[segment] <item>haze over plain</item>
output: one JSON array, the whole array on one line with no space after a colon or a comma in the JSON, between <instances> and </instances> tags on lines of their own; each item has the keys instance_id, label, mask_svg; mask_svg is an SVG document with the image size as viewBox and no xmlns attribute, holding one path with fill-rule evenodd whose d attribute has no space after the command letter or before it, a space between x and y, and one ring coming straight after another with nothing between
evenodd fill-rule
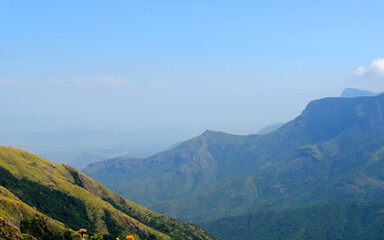
<instances>
[{"instance_id":1,"label":"haze over plain","mask_svg":"<svg viewBox=\"0 0 384 240\"><path fill-rule=\"evenodd\" d=\"M67 130L126 131L181 131L172 141L177 142L197 135L208 129L238 134L255 133L266 125L278 122L286 122L298 115L310 100L331 96L338 96L345 87L354 87L379 92L384 91L383 33L377 23L384 22L382 11L384 3L380 1L323 1L314 3L305 1L273 2L200 0L196 1L29 1L1 1L0 13L0 100L2 107L0 122L0 144L10 145L10 139L26 136L33 133L51 132L56 133Z\"/></svg>"}]
</instances>

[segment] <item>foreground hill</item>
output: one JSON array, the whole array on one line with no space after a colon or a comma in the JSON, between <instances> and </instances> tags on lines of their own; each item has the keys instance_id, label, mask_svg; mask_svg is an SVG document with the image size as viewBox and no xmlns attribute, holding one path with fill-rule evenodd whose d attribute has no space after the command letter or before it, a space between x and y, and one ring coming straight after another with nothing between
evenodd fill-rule
<instances>
[{"instance_id":1,"label":"foreground hill","mask_svg":"<svg viewBox=\"0 0 384 240\"><path fill-rule=\"evenodd\" d=\"M2 194L0 204L0 219L13 222L16 228L20 228L20 223L32 221L36 214L42 214L49 218L48 224L58 232L77 230L81 228L86 228L90 231L97 229L104 232L106 239L113 239L131 234L138 239L213 239L209 234L194 226L167 217L159 213L153 212L142 206L132 202L112 192L102 185L71 167L54 163L22 150L9 147L0 147L0 189Z\"/></svg>"},{"instance_id":2,"label":"foreground hill","mask_svg":"<svg viewBox=\"0 0 384 240\"><path fill-rule=\"evenodd\" d=\"M37 216L41 216L48 219L49 228L53 230L53 232L60 236L66 233L70 232L70 229L66 228L64 224L60 222L48 217L45 215L43 215L34 208L26 204L4 187L0 186L0 227L0 239L10 239L14 240L19 239L28 239L27 234L21 234L20 225L26 222L31 221ZM61 239L59 236L57 239Z\"/></svg>"},{"instance_id":3,"label":"foreground hill","mask_svg":"<svg viewBox=\"0 0 384 240\"><path fill-rule=\"evenodd\" d=\"M348 202L323 204L297 209L290 209L278 211L264 210L259 210L251 213L220 219L214 221L201 224L204 228L217 236L220 240L230 240L235 239L239 240L262 239L276 240L281 239L289 240L304 239L341 239L368 240L375 239L379 240L384 239L383 233L384 219L384 201L357 201L355 202Z\"/></svg>"},{"instance_id":4,"label":"foreground hill","mask_svg":"<svg viewBox=\"0 0 384 240\"><path fill-rule=\"evenodd\" d=\"M101 181L113 190L138 202L177 218L197 223L206 220L212 220L230 215L240 214L259 209L279 209L328 202L351 200L380 200L384 194L384 94L374 97L338 98L327 98L311 102L299 116L273 132L265 135L255 135L239 136L218 132L208 131L169 150L144 159L117 158L93 164L87 167L84 172Z\"/></svg>"}]
</instances>

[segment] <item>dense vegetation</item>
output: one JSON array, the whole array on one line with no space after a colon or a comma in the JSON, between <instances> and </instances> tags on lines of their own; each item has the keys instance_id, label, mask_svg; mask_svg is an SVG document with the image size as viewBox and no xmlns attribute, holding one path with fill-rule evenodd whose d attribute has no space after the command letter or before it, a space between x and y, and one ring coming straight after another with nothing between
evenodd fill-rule
<instances>
[{"instance_id":1,"label":"dense vegetation","mask_svg":"<svg viewBox=\"0 0 384 240\"><path fill-rule=\"evenodd\" d=\"M23 178L19 180L2 167L0 167L0 185L5 187L16 195L21 200L30 206L35 207L38 211L62 222L70 228L75 229L86 228L92 230L96 229L94 225L90 220L87 215L85 204L80 200L61 192L47 187Z\"/></svg>"},{"instance_id":2,"label":"dense vegetation","mask_svg":"<svg viewBox=\"0 0 384 240\"><path fill-rule=\"evenodd\" d=\"M50 162L37 156L21 150L9 147L0 147L0 193L2 194L0 204L0 219L6 219L18 222L25 231L34 232L34 216L41 215L47 219L47 226L58 236L63 236L64 232L85 228L92 233L96 228L104 233L104 239L112 239L129 235L133 235L137 239L214 239L209 234L195 226L172 219L159 213L153 212L146 208L130 201L108 190L107 188L71 167Z\"/></svg>"},{"instance_id":3,"label":"dense vegetation","mask_svg":"<svg viewBox=\"0 0 384 240\"><path fill-rule=\"evenodd\" d=\"M30 236L32 236L38 239L45 240L72 240L73 238L72 234L73 235L70 231L66 231L62 233L58 232L56 232L48 226L47 222L49 219L42 216L36 216L35 218L29 221L21 221L20 226L20 230L22 233L26 233Z\"/></svg>"},{"instance_id":4,"label":"dense vegetation","mask_svg":"<svg viewBox=\"0 0 384 240\"><path fill-rule=\"evenodd\" d=\"M200 224L207 230L216 235L219 239L226 240L236 239L238 240L261 239L275 240L282 239L290 240L301 239L313 240L320 239L352 239L357 240L384 239L383 231L384 225L384 201L358 201L354 202L347 202L317 205L303 208L276 211L260 210L253 213L230 217Z\"/></svg>"}]
</instances>

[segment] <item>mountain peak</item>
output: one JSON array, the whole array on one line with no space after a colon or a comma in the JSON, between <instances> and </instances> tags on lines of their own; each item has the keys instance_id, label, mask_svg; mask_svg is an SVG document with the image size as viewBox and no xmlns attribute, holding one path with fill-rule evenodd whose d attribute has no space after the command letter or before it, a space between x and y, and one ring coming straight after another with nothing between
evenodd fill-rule
<instances>
[{"instance_id":1,"label":"mountain peak","mask_svg":"<svg viewBox=\"0 0 384 240\"><path fill-rule=\"evenodd\" d=\"M367 129L384 125L383 114L384 110L382 106L384 106L384 94L372 97L346 98L326 98L310 102L299 117L295 119L297 124L303 126L306 132L306 134L316 141L328 140L336 136L346 129L353 127L362 127Z\"/></svg>"},{"instance_id":2,"label":"mountain peak","mask_svg":"<svg viewBox=\"0 0 384 240\"><path fill-rule=\"evenodd\" d=\"M207 130L203 132L199 137L208 138L214 138L226 136L238 136L236 135L230 134L225 132L219 131L218 131Z\"/></svg>"},{"instance_id":3,"label":"mountain peak","mask_svg":"<svg viewBox=\"0 0 384 240\"><path fill-rule=\"evenodd\" d=\"M347 88L342 92L343 93L339 96L345 98L363 97L372 96L376 96L380 94L381 93L375 93L370 91L358 89L356 88Z\"/></svg>"},{"instance_id":4,"label":"mountain peak","mask_svg":"<svg viewBox=\"0 0 384 240\"><path fill-rule=\"evenodd\" d=\"M202 133L202 136L207 136L212 134L216 132L208 129L206 130Z\"/></svg>"}]
</instances>

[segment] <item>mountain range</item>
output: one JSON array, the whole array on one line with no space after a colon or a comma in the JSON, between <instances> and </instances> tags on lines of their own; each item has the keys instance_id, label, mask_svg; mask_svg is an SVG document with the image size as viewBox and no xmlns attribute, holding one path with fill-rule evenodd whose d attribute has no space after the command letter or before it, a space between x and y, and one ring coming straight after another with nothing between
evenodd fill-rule
<instances>
[{"instance_id":1,"label":"mountain range","mask_svg":"<svg viewBox=\"0 0 384 240\"><path fill-rule=\"evenodd\" d=\"M131 235L138 239L215 239L209 234L193 225L178 221L148 209L112 192L102 185L72 167L51 162L31 153L16 148L0 146L0 239L31 239L30 235L40 239L71 239L81 227L91 232L104 232L104 239L114 239Z\"/></svg>"},{"instance_id":2,"label":"mountain range","mask_svg":"<svg viewBox=\"0 0 384 240\"><path fill-rule=\"evenodd\" d=\"M339 98L326 98L310 102L301 114L275 131L265 135L254 134L243 136L227 134L208 130L199 136L184 142L172 149L154 155L145 159L117 158L89 165L84 172L102 182L114 191L147 206L176 218L196 223L200 223L235 215L248 213L260 209L277 210L307 206L315 204L339 202L353 200L382 200L384 192L384 94L373 97Z\"/></svg>"},{"instance_id":3,"label":"mountain range","mask_svg":"<svg viewBox=\"0 0 384 240\"><path fill-rule=\"evenodd\" d=\"M51 235L43 239L71 239L79 228L87 228L89 232L104 231L104 239L113 239L131 234L137 239L215 239L207 231L223 240L230 239L384 239L381 230L384 224L384 94L375 96L328 98L312 101L299 116L287 123L263 134L235 135L208 130L199 136L175 145L169 149L145 158L120 157L91 164L81 172L70 166L50 162L38 156L16 148L0 147L0 239L27 239L30 235L37 234L43 227ZM167 217L160 212L175 218L194 223L206 230L202 230L196 226ZM99 180L115 192L124 196L117 195L87 175ZM85 154L83 159L87 161L96 157L91 154ZM137 202L157 211L153 211L133 202Z\"/></svg>"}]
</instances>

